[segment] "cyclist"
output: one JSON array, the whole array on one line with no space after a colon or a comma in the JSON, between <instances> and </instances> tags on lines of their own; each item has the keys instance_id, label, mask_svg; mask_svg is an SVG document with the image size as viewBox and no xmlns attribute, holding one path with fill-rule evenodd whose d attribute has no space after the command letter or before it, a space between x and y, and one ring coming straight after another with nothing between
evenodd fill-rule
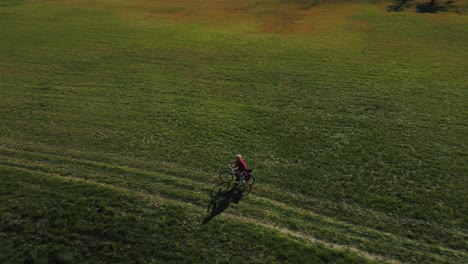
<instances>
[{"instance_id":1,"label":"cyclist","mask_svg":"<svg viewBox=\"0 0 468 264\"><path fill-rule=\"evenodd\" d=\"M242 179L242 175L249 175L250 171L251 172L248 168L246 162L245 162L240 154L238 154L235 156L235 160L230 164L234 167L234 170L236 174L237 181L239 181Z\"/></svg>"}]
</instances>

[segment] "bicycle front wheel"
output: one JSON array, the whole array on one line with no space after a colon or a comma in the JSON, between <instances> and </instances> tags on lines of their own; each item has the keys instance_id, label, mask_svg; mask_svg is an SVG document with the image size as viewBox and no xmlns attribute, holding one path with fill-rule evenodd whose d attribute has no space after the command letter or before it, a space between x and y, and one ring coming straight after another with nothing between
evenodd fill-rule
<instances>
[{"instance_id":1,"label":"bicycle front wheel","mask_svg":"<svg viewBox=\"0 0 468 264\"><path fill-rule=\"evenodd\" d=\"M221 182L228 183L232 181L233 179L233 175L227 171L221 171L219 175L219 180L220 178Z\"/></svg>"}]
</instances>

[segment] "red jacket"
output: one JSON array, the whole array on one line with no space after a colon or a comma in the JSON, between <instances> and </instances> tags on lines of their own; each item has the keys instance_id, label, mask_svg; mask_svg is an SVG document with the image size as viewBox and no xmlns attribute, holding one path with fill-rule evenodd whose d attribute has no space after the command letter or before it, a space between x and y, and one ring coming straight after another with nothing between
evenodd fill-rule
<instances>
[{"instance_id":1,"label":"red jacket","mask_svg":"<svg viewBox=\"0 0 468 264\"><path fill-rule=\"evenodd\" d=\"M240 159L238 159L236 163L236 167L238 167L238 170L242 172L245 171L249 170L248 169L248 168L244 160Z\"/></svg>"}]
</instances>

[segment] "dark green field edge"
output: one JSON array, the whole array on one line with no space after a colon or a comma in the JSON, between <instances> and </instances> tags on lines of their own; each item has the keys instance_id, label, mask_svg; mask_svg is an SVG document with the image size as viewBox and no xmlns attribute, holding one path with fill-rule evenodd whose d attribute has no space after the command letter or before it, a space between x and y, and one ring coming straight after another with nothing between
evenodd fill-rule
<instances>
[{"instance_id":1,"label":"dark green field edge","mask_svg":"<svg viewBox=\"0 0 468 264\"><path fill-rule=\"evenodd\" d=\"M303 236L351 248L374 255L382 256L388 260L395 259L403 261L450 263L462 263L468 259L467 253L462 250L451 249L437 243L431 244L398 236L375 229L357 225L335 219L303 209L272 200L274 198L280 198L284 201L283 197L275 197L275 193L270 190L264 190L271 194L261 198L257 193L260 187L255 190L255 195L250 196L237 206L232 206L228 211L235 215L250 218L267 225L278 228L285 228ZM0 148L1 157L0 164L53 175L77 177L82 179L104 184L126 188L148 194L160 196L191 204L203 208L210 202L207 194L211 188L206 179L202 180L196 176L192 178L185 178L142 169L120 164L116 165L100 161L86 160L75 157L47 154L30 150L23 150L4 146ZM463 232L454 230L444 229L443 234L457 240L465 241L466 236Z\"/></svg>"}]
</instances>

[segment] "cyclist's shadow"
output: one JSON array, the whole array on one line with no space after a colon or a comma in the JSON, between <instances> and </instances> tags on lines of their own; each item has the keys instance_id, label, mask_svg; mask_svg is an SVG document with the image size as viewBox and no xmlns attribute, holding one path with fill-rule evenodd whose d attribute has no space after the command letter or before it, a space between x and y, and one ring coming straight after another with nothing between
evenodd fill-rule
<instances>
[{"instance_id":1,"label":"cyclist's shadow","mask_svg":"<svg viewBox=\"0 0 468 264\"><path fill-rule=\"evenodd\" d=\"M206 211L211 213L203 220L202 224L206 224L210 221L215 217L225 211L229 206L231 202L238 203L242 198L243 192L238 189L236 184L222 183L213 188L210 193L211 200Z\"/></svg>"}]
</instances>

